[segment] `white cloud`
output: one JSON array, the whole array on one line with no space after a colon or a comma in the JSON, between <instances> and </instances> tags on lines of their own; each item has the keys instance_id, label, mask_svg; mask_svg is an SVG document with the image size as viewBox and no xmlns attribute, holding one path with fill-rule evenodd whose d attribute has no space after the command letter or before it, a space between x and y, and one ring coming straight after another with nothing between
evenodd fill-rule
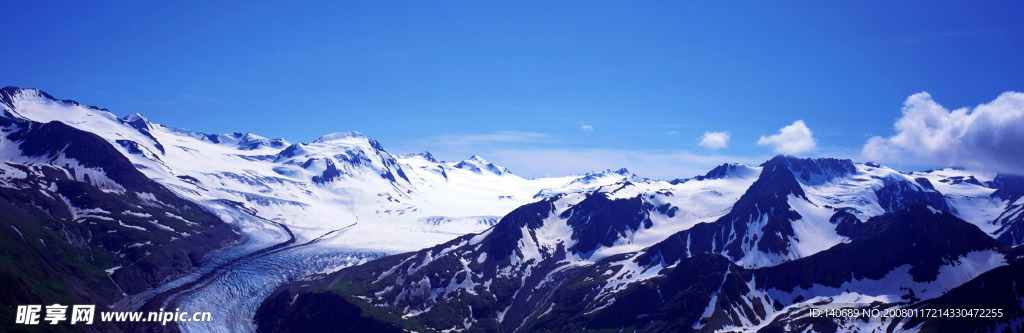
<instances>
[{"instance_id":1,"label":"white cloud","mask_svg":"<svg viewBox=\"0 0 1024 333\"><path fill-rule=\"evenodd\" d=\"M730 134L727 132L713 132L709 131L704 133L699 144L701 146L707 149L715 150L728 147L728 143L730 139Z\"/></svg>"},{"instance_id":2,"label":"white cloud","mask_svg":"<svg viewBox=\"0 0 1024 333\"><path fill-rule=\"evenodd\" d=\"M762 145L772 146L775 153L790 155L797 155L809 152L816 148L816 143L812 132L802 120L797 120L792 124L781 128L777 134L765 137L765 136L760 137L757 144Z\"/></svg>"},{"instance_id":3,"label":"white cloud","mask_svg":"<svg viewBox=\"0 0 1024 333\"><path fill-rule=\"evenodd\" d=\"M966 167L1019 174L1024 173L1024 92L1004 92L993 101L973 108L963 108L951 111L936 103L927 92L912 95L905 101L902 111L903 115L894 124L895 134L886 138L876 136L869 139L861 151L864 158L881 162L913 163L934 162Z\"/></svg>"},{"instance_id":4,"label":"white cloud","mask_svg":"<svg viewBox=\"0 0 1024 333\"><path fill-rule=\"evenodd\" d=\"M591 125L582 125L581 127L580 125L580 130L583 131L591 132L594 131L594 127Z\"/></svg>"},{"instance_id":5,"label":"white cloud","mask_svg":"<svg viewBox=\"0 0 1024 333\"><path fill-rule=\"evenodd\" d=\"M677 135L680 133L677 131L671 131L667 132L667 135Z\"/></svg>"}]
</instances>

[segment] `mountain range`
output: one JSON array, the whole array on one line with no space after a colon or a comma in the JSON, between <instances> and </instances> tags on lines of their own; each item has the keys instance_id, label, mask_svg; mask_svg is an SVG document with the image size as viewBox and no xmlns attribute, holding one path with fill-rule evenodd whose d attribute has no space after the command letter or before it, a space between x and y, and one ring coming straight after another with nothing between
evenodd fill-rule
<instances>
[{"instance_id":1,"label":"mountain range","mask_svg":"<svg viewBox=\"0 0 1024 333\"><path fill-rule=\"evenodd\" d=\"M658 181L628 182L602 187L590 193L561 195L517 208L491 229L424 250L383 258L307 281L295 282L280 288L256 312L260 330L348 327L361 321L331 321L339 312L383 328L423 331L470 330L493 331L889 331L912 331L925 328L974 329L999 331L1020 329L1020 297L1000 303L1008 318L967 321L909 318L866 321L810 318L810 308L832 305L872 309L914 308L946 302L946 308L961 304L985 305L1008 295L1020 295L1019 240L1005 236L1020 228L1020 195L1007 196L1020 177L995 175L983 180L960 170L938 170L905 174L878 165L831 159L803 159L779 156L757 167L726 164L700 177L671 183ZM962 290L972 285L992 288L982 294Z\"/></svg>"},{"instance_id":2,"label":"mountain range","mask_svg":"<svg viewBox=\"0 0 1024 333\"><path fill-rule=\"evenodd\" d=\"M526 179L477 155L456 163L439 161L429 153L399 155L358 132L333 133L304 144L247 133L207 134L155 124L138 113L119 118L107 110L55 98L39 90L8 87L0 90L4 113L0 120L0 205L4 206L3 261L0 273L6 287L0 312L12 317L17 304L88 303L125 311L165 308L216 309L214 323L179 323L165 328L101 325L83 330L278 331L766 331L1018 331L1023 329L1020 250L1024 239L1024 177L951 168L907 173L877 164L842 159L777 156L759 165L723 164L703 175L666 181L642 178L624 169L561 177ZM1001 318L927 318L899 316L871 320L815 317L812 311L829 307L851 309L1002 308Z\"/></svg>"}]
</instances>

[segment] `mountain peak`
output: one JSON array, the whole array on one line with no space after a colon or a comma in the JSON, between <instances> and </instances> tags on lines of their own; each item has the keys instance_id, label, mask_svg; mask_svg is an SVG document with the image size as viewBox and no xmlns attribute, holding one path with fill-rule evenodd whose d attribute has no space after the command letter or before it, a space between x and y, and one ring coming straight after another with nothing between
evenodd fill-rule
<instances>
[{"instance_id":1,"label":"mountain peak","mask_svg":"<svg viewBox=\"0 0 1024 333\"><path fill-rule=\"evenodd\" d=\"M792 156L782 155L777 155L760 166L767 168L781 167L790 170L798 179L802 183L809 185L819 185L857 172L856 167L852 161L848 159L822 158L800 158Z\"/></svg>"},{"instance_id":2,"label":"mountain peak","mask_svg":"<svg viewBox=\"0 0 1024 333\"><path fill-rule=\"evenodd\" d=\"M4 95L10 96L23 95L35 97L39 97L54 100L56 101L57 99L46 93L36 88L23 88L12 86L7 86L1 89L0 88L0 92Z\"/></svg>"},{"instance_id":3,"label":"mountain peak","mask_svg":"<svg viewBox=\"0 0 1024 333\"><path fill-rule=\"evenodd\" d=\"M0 102L9 107L13 107L12 102L13 104L13 97L17 95L22 89L17 87L11 86L6 86L0 90Z\"/></svg>"},{"instance_id":4,"label":"mountain peak","mask_svg":"<svg viewBox=\"0 0 1024 333\"><path fill-rule=\"evenodd\" d=\"M0 89L0 103L4 104L12 108L14 107L13 103L14 99L27 99L46 100L57 103L69 105L80 106L90 109L109 112L109 110L93 106L89 106L83 105L73 100L60 100L45 92L36 88L21 88L12 86L8 86Z\"/></svg>"},{"instance_id":5,"label":"mountain peak","mask_svg":"<svg viewBox=\"0 0 1024 333\"><path fill-rule=\"evenodd\" d=\"M147 131L152 129L152 123L145 117L138 113L132 113L122 119L123 122L141 131L143 130Z\"/></svg>"},{"instance_id":6,"label":"mountain peak","mask_svg":"<svg viewBox=\"0 0 1024 333\"><path fill-rule=\"evenodd\" d=\"M357 131L351 131L347 132L337 132L324 135L320 137L312 143L325 143L335 141L339 141L351 139L366 139L365 135Z\"/></svg>"},{"instance_id":7,"label":"mountain peak","mask_svg":"<svg viewBox=\"0 0 1024 333\"><path fill-rule=\"evenodd\" d=\"M238 144L239 149L246 150L254 150L263 147L281 148L288 144L287 140L279 139L270 140L264 137L251 133L247 133L240 136Z\"/></svg>"},{"instance_id":8,"label":"mountain peak","mask_svg":"<svg viewBox=\"0 0 1024 333\"><path fill-rule=\"evenodd\" d=\"M267 138L251 133L246 133L240 138L243 140L248 141L263 140L267 140Z\"/></svg>"},{"instance_id":9,"label":"mountain peak","mask_svg":"<svg viewBox=\"0 0 1024 333\"><path fill-rule=\"evenodd\" d=\"M149 120L142 115L138 113L132 113L122 119L128 122L132 122L139 121L149 122Z\"/></svg>"},{"instance_id":10,"label":"mountain peak","mask_svg":"<svg viewBox=\"0 0 1024 333\"><path fill-rule=\"evenodd\" d=\"M736 163L726 163L716 167L704 175L695 177L696 180L713 179L720 179L732 176L736 176L745 178L750 177L756 177L758 173L757 169L746 164Z\"/></svg>"},{"instance_id":11,"label":"mountain peak","mask_svg":"<svg viewBox=\"0 0 1024 333\"><path fill-rule=\"evenodd\" d=\"M434 163L438 163L437 159L429 152L425 151L421 153L415 153L408 155L411 157L418 157L422 158L427 161Z\"/></svg>"},{"instance_id":12,"label":"mountain peak","mask_svg":"<svg viewBox=\"0 0 1024 333\"><path fill-rule=\"evenodd\" d=\"M589 172L573 180L570 184L593 184L600 181L606 181L610 179L618 179L625 182L643 182L645 179L631 172L625 168L621 168L617 170L608 169L600 172Z\"/></svg>"},{"instance_id":13,"label":"mountain peak","mask_svg":"<svg viewBox=\"0 0 1024 333\"><path fill-rule=\"evenodd\" d=\"M636 176L632 173L626 168L621 168L616 170L611 169L607 169L603 171L597 172L588 172L581 178L595 178L601 176L608 175L631 176Z\"/></svg>"},{"instance_id":14,"label":"mountain peak","mask_svg":"<svg viewBox=\"0 0 1024 333\"><path fill-rule=\"evenodd\" d=\"M15 108L14 103L15 100L20 100L24 99L33 100L44 100L56 102L61 102L47 93L35 88L21 88L12 86L8 86L0 89L0 102L13 110ZM72 101L62 101L66 103L70 102L76 105L79 104Z\"/></svg>"},{"instance_id":15,"label":"mountain peak","mask_svg":"<svg viewBox=\"0 0 1024 333\"><path fill-rule=\"evenodd\" d=\"M478 155L472 155L470 158L457 163L452 167L467 170L477 173L481 173L485 170L497 175L510 174L509 170L503 167L494 164L487 161Z\"/></svg>"}]
</instances>

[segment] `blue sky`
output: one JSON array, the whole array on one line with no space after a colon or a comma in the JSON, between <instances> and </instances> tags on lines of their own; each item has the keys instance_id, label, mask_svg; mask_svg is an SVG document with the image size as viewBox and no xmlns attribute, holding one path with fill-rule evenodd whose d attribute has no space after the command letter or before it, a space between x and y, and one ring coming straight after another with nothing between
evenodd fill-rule
<instances>
[{"instance_id":1,"label":"blue sky","mask_svg":"<svg viewBox=\"0 0 1024 333\"><path fill-rule=\"evenodd\" d=\"M4 3L4 46L0 54L0 85L41 88L57 97L107 108L119 116L138 111L157 123L211 133L244 132L308 142L325 133L358 130L397 153L429 150L442 159L455 160L476 153L529 177L626 166L642 175L662 178L689 177L721 162L760 162L780 150L762 139L799 120L813 133L814 149L796 149L797 155L864 158L863 147L872 136L895 136L893 127L909 97L922 91L949 110L991 102L1006 91L1024 91L1024 3L998 0L978 6L971 2L744 2L740 3L532 2L300 2L248 2L243 5L213 2L61 3L26 1ZM888 158L893 165L909 168L965 162L942 159L942 151L915 160ZM729 133L725 146L714 150L698 144L706 131Z\"/></svg>"}]
</instances>

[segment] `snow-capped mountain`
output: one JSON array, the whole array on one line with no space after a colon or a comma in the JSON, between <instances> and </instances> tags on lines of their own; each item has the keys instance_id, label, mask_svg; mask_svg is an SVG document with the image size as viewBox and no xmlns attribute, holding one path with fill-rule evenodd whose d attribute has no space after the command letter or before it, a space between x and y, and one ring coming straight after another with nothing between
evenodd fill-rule
<instances>
[{"instance_id":1,"label":"snow-capped mountain","mask_svg":"<svg viewBox=\"0 0 1024 333\"><path fill-rule=\"evenodd\" d=\"M477 173L489 172L498 175L502 175L510 173L506 168L495 165L485 160L481 157L477 155L472 155L469 159L461 161L451 166L454 168L468 170Z\"/></svg>"},{"instance_id":2,"label":"snow-capped mountain","mask_svg":"<svg viewBox=\"0 0 1024 333\"><path fill-rule=\"evenodd\" d=\"M552 195L566 189L590 188L636 177L631 174L605 174L582 183L575 177L524 179L477 156L455 163L437 162L430 154L403 156L388 153L380 143L357 132L342 132L325 135L310 143L291 143L282 139L267 139L251 133L206 134L154 124L138 113L119 119L107 110L83 106L73 101L58 100L38 90L10 88L3 90L8 117L43 123L55 121L98 135L113 144L145 175L193 201L228 201L242 203L258 216L287 225L301 241L307 241L346 226L354 225L326 242L352 248L372 249L392 253L413 250L442 242L464 233L481 231L490 225L483 223L429 223L437 220L466 221L470 216L478 220L494 220L520 205L533 201L536 195Z\"/></svg>"},{"instance_id":3,"label":"snow-capped mountain","mask_svg":"<svg viewBox=\"0 0 1024 333\"><path fill-rule=\"evenodd\" d=\"M118 302L119 309L160 308L171 302L182 305L199 304L221 308L234 322L193 323L182 330L251 330L252 312L266 294L279 284L316 272L333 270L378 256L425 248L468 233L485 230L510 211L537 198L565 192L578 192L637 177L626 173L594 174L586 181L576 181L584 176L526 179L475 156L464 161L448 163L435 160L430 154L404 156L388 153L380 143L354 131L328 134L310 143L294 143L281 139L268 139L251 133L207 134L155 124L139 113L120 118L107 110L55 98L39 90L8 87L0 91L5 129L0 142L3 146L5 185L16 192L26 190L20 179L44 179L33 185L53 199L65 189L51 184L65 177L123 197L88 192L83 200L120 202L144 208L111 208L72 201L68 208L92 212L81 216L107 221L94 223L106 229L83 231L83 236L131 259L93 261L99 271L108 270L114 282L105 287L123 290L129 297ZM146 211L146 205L175 204L179 201L193 203L197 218L177 210ZM231 250L218 252L214 259L201 255L240 238ZM212 225L221 225L218 238L195 237ZM175 238L185 252L188 256L164 250ZM264 266L245 276L230 272L251 270L257 262ZM68 223L66 216L50 212L46 216ZM244 291L245 297L224 297L222 293ZM102 240L124 234L131 235L119 241ZM186 264L160 259L164 253ZM50 228L62 234L60 223ZM20 204L39 206L38 202L27 201ZM242 237L233 236L228 224ZM106 219L121 223L111 227ZM134 235L135 230L154 234ZM46 140L30 140L36 134Z\"/></svg>"},{"instance_id":4,"label":"snow-capped mountain","mask_svg":"<svg viewBox=\"0 0 1024 333\"><path fill-rule=\"evenodd\" d=\"M236 243L239 237L230 227L200 205L180 197L144 175L110 142L96 135L59 122L40 123L13 116L17 91L6 88L0 91L0 103L5 111L0 120L0 224L6 230L0 234L4 265L0 272L4 287L4 305L0 312L14 317L14 304L94 304L105 307L128 294L135 294L164 284L194 270L212 252ZM111 323L97 323L97 331L117 330ZM21 330L10 326L14 320L0 324L0 331ZM38 97L49 97L39 92ZM66 105L77 105L63 100Z\"/></svg>"},{"instance_id":5,"label":"snow-capped mountain","mask_svg":"<svg viewBox=\"0 0 1024 333\"><path fill-rule=\"evenodd\" d=\"M1017 176L971 174L953 169L905 174L876 164L833 159L802 159L780 156L755 167L727 163L702 176L670 182L652 181L618 183L583 193L566 193L523 206L502 218L492 229L413 253L387 257L331 274L313 283L305 282L283 287L265 301L257 315L261 330L271 331L300 325L291 318L318 318L309 302L345 304L323 310L327 314L354 306L379 310L363 317L377 318L377 325L417 330L535 331L540 330L618 330L625 327L646 331L795 329L830 330L878 329L885 326L913 329L899 320L864 326L855 322L808 320L809 307L832 303L870 303L882 308L909 307L941 295L991 270L1017 261L1006 252L1019 244L1001 235L1022 223L1014 214L1022 198L1014 186Z\"/></svg>"},{"instance_id":6,"label":"snow-capped mountain","mask_svg":"<svg viewBox=\"0 0 1024 333\"><path fill-rule=\"evenodd\" d=\"M637 330L642 331L873 331L942 328L948 320L897 318L867 323L851 320L811 318L810 309L827 305L883 309L985 303L985 296L1019 307L1020 254L1024 237L1024 177L949 169L904 173L878 164L826 158L812 159L778 156L760 165L723 164L703 175L667 181L645 179L622 169L562 177L525 179L476 155L461 161L440 161L428 152L399 156L359 132L337 132L307 143L265 138L251 133L207 134L155 124L138 113L119 118L110 111L56 98L36 89L0 89L0 129L0 203L13 233L4 233L7 258L41 267L67 257L80 260L43 269L0 270L20 303L48 303L52 294L73 295L56 301L84 300L125 310L214 307L226 321L172 324L170 331L262 331L323 329L445 331ZM1024 311L1009 309L1006 318L959 328L1022 329ZM69 276L65 285L46 276ZM150 329L131 325L129 331Z\"/></svg>"}]
</instances>

